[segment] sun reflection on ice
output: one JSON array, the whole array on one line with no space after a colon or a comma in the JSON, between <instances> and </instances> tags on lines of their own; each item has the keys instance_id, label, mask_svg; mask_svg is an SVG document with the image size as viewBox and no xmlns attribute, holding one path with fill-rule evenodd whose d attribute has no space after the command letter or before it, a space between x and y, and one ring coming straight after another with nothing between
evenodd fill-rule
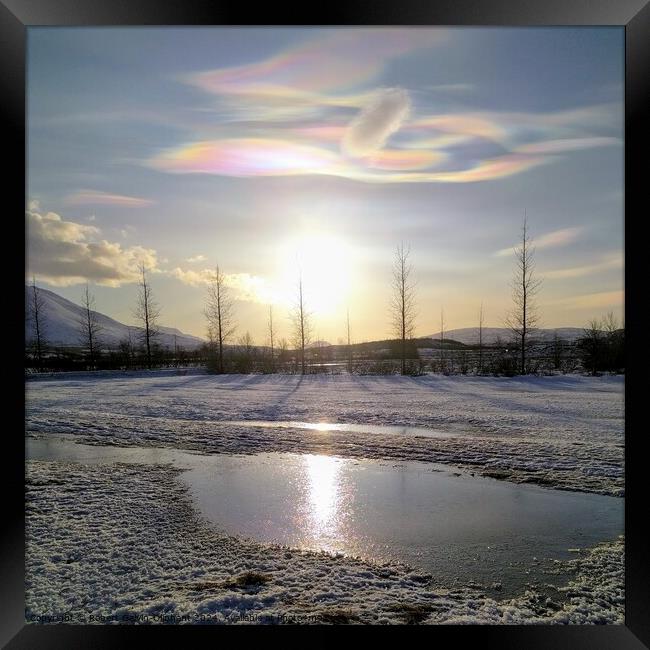
<instances>
[{"instance_id":1,"label":"sun reflection on ice","mask_svg":"<svg viewBox=\"0 0 650 650\"><path fill-rule=\"evenodd\" d=\"M335 535L340 524L342 507L341 472L343 461L333 457L321 455L305 455L304 459L308 481L308 498L309 516L312 526L312 533L315 538L329 538Z\"/></svg>"},{"instance_id":2,"label":"sun reflection on ice","mask_svg":"<svg viewBox=\"0 0 650 650\"><path fill-rule=\"evenodd\" d=\"M330 423L324 422L314 423L310 428L314 430L324 432L329 431L332 429L332 425Z\"/></svg>"}]
</instances>

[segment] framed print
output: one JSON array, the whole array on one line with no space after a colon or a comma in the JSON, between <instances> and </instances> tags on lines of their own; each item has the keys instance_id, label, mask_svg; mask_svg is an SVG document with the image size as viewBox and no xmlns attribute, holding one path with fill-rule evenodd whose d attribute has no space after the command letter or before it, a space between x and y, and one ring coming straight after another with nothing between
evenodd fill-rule
<instances>
[{"instance_id":1,"label":"framed print","mask_svg":"<svg viewBox=\"0 0 650 650\"><path fill-rule=\"evenodd\" d=\"M25 214L24 249L12 245L13 295L24 307L9 389L24 440L10 427L3 550L3 642L9 647L102 647L126 642L143 628L175 634L237 628L416 627L510 647L644 647L648 645L647 563L642 525L644 458L636 428L642 372L638 288L644 274L636 248L642 240L636 205L647 138L641 115L647 99L648 6L642 2L549 4L496 2L332 8L321 15L262 11L253 19L229 4L141 2L129 5L2 1L3 105L12 214Z\"/></svg>"}]
</instances>

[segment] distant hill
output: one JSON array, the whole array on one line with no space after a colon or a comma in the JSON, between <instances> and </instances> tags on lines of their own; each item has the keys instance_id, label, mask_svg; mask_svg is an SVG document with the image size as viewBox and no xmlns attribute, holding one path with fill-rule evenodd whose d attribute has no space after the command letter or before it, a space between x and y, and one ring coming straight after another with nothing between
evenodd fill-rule
<instances>
[{"instance_id":1,"label":"distant hill","mask_svg":"<svg viewBox=\"0 0 650 650\"><path fill-rule=\"evenodd\" d=\"M552 329L538 329L531 333L531 340L546 341L552 341L557 333L558 338L567 341L574 341L583 336L584 332L584 328L568 327L563 327ZM449 338L465 344L478 344L479 329L475 327L473 328L462 328L445 331L444 336L445 339ZM512 331L506 328L491 328L485 327L483 330L483 343L489 345L494 344L499 338L504 342L512 338ZM440 332L421 338L440 339Z\"/></svg>"},{"instance_id":2,"label":"distant hill","mask_svg":"<svg viewBox=\"0 0 650 650\"><path fill-rule=\"evenodd\" d=\"M322 340L318 340L308 344L304 347L309 348L316 348L331 347L332 344L326 341Z\"/></svg>"},{"instance_id":3,"label":"distant hill","mask_svg":"<svg viewBox=\"0 0 650 650\"><path fill-rule=\"evenodd\" d=\"M84 309L78 305L49 290L37 288L44 300L44 307L45 337L49 345L70 346L80 346L78 322L84 317ZM99 324L103 329L99 337L102 344L109 347L116 347L119 342L128 338L130 329L132 338L136 341L138 334L138 328L121 323L99 312L95 312ZM195 349L205 342L202 339L192 335L186 334L175 328L159 326L161 334L156 341L163 347L174 348L174 336L176 336L176 344L185 349ZM26 318L25 327L26 341L32 338L32 323ZM25 286L26 306L32 288Z\"/></svg>"}]
</instances>

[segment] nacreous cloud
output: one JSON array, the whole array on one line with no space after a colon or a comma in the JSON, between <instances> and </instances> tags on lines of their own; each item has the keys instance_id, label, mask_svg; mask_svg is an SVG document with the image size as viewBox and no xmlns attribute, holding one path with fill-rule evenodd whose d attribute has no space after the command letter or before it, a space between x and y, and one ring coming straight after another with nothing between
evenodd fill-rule
<instances>
[{"instance_id":1,"label":"nacreous cloud","mask_svg":"<svg viewBox=\"0 0 650 650\"><path fill-rule=\"evenodd\" d=\"M532 244L537 249L550 248L555 247L564 246L575 241L584 229L581 227L571 227L548 233L533 239ZM502 249L495 253L496 256L507 256L513 254L514 246Z\"/></svg>"},{"instance_id":2,"label":"nacreous cloud","mask_svg":"<svg viewBox=\"0 0 650 650\"><path fill-rule=\"evenodd\" d=\"M28 255L28 265L29 275L36 275L38 279L56 286L67 286L91 281L99 284L116 287L122 284L138 281L138 266L142 261L151 270L157 270L156 251L138 246L123 248L120 244L98 239L100 232L96 227L63 220L60 215L50 212L43 214L27 211Z\"/></svg>"},{"instance_id":3,"label":"nacreous cloud","mask_svg":"<svg viewBox=\"0 0 650 650\"><path fill-rule=\"evenodd\" d=\"M177 174L208 174L239 177L274 176L289 176L315 174L323 174L372 183L409 183L432 182L457 183L486 181L509 176L519 173L548 161L546 157L506 154L489 160L481 161L469 168L452 171L429 170L417 171L429 166L436 166L445 159L444 153L406 150L382 150L360 159L346 159L325 148L294 144L287 141L244 138L199 142L164 152L146 162L156 170Z\"/></svg>"},{"instance_id":4,"label":"nacreous cloud","mask_svg":"<svg viewBox=\"0 0 650 650\"><path fill-rule=\"evenodd\" d=\"M176 173L203 173L230 176L275 176L320 173L332 173L337 159L336 155L324 149L281 140L253 138L242 138L213 141L198 142L179 149L168 150L148 162L152 167L161 171Z\"/></svg>"},{"instance_id":5,"label":"nacreous cloud","mask_svg":"<svg viewBox=\"0 0 650 650\"><path fill-rule=\"evenodd\" d=\"M342 142L342 148L344 152L353 157L364 157L370 155L383 148L389 137L398 130L408 117L410 110L410 101L408 93L402 89L397 88L380 91L368 106L363 108L350 124Z\"/></svg>"},{"instance_id":6,"label":"nacreous cloud","mask_svg":"<svg viewBox=\"0 0 650 650\"><path fill-rule=\"evenodd\" d=\"M187 76L185 81L207 92L221 96L226 95L293 98L303 100L315 97L322 93L337 93L343 90L371 80L378 75L388 61L421 49L437 46L448 37L442 29L369 28L349 30L324 30L315 37L270 58L241 66L204 71Z\"/></svg>"},{"instance_id":7,"label":"nacreous cloud","mask_svg":"<svg viewBox=\"0 0 650 650\"><path fill-rule=\"evenodd\" d=\"M82 190L67 197L65 201L68 205L110 205L122 207L144 207L155 204L152 200L116 194L112 194L101 191L91 190Z\"/></svg>"}]
</instances>

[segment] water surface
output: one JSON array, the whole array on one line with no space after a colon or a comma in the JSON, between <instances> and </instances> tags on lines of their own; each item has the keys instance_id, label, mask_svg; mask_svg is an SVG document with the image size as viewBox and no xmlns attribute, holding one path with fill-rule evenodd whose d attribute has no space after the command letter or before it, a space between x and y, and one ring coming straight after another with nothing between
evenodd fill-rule
<instances>
[{"instance_id":1,"label":"water surface","mask_svg":"<svg viewBox=\"0 0 650 650\"><path fill-rule=\"evenodd\" d=\"M93 463L122 462L149 463L171 463L186 471L180 476L188 485L197 509L221 531L262 541L358 556L372 560L402 562L432 574L436 582L449 586L473 581L488 588L498 582L502 588L492 596L503 597L521 593L528 583L559 585L567 581L567 574L554 575L558 560L570 558L575 549L588 547L623 533L623 500L613 497L553 490L531 485L520 485L479 477L431 463L363 460L308 454L269 453L248 456L230 455L206 455L173 449L82 445L62 438L27 439L28 458Z\"/></svg>"}]
</instances>

